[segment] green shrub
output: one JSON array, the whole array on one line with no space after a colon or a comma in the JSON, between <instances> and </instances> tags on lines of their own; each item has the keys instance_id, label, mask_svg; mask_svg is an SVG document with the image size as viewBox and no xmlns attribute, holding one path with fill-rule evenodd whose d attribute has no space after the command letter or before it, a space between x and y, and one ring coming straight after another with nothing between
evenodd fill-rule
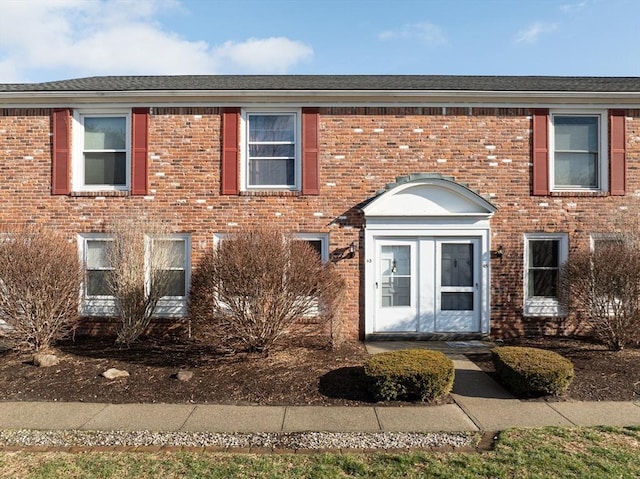
<instances>
[{"instance_id":1,"label":"green shrub","mask_svg":"<svg viewBox=\"0 0 640 479\"><path fill-rule=\"evenodd\" d=\"M492 349L492 359L499 379L516 394L533 395L547 394L552 395L560 395L566 392L574 376L574 367L571 361L554 352L536 348L507 346Z\"/></svg>"},{"instance_id":2,"label":"green shrub","mask_svg":"<svg viewBox=\"0 0 640 479\"><path fill-rule=\"evenodd\" d=\"M370 391L377 400L411 400L418 399L422 401L433 400L447 395L452 389L454 377L454 367L452 361L440 352L421 349L409 349L377 354L371 357L366 361L364 369Z\"/></svg>"}]
</instances>

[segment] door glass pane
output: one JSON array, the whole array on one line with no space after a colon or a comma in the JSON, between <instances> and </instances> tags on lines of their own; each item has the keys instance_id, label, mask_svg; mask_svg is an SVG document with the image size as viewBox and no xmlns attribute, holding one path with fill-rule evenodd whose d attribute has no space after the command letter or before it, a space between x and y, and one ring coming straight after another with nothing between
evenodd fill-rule
<instances>
[{"instance_id":1,"label":"door glass pane","mask_svg":"<svg viewBox=\"0 0 640 479\"><path fill-rule=\"evenodd\" d=\"M399 245L395 246L382 246L381 255L381 307L411 306L411 251L410 246Z\"/></svg>"},{"instance_id":2,"label":"door glass pane","mask_svg":"<svg viewBox=\"0 0 640 479\"><path fill-rule=\"evenodd\" d=\"M441 286L473 286L473 244L442 244Z\"/></svg>"},{"instance_id":3,"label":"door glass pane","mask_svg":"<svg viewBox=\"0 0 640 479\"><path fill-rule=\"evenodd\" d=\"M441 310L458 310L471 311L474 309L473 302L473 292L445 292L441 294Z\"/></svg>"}]
</instances>

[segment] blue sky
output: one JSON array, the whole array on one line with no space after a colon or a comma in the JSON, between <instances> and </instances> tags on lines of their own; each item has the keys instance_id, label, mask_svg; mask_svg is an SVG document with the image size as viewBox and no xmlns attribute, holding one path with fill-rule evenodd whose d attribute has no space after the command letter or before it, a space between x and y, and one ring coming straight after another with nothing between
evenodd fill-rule
<instances>
[{"instance_id":1,"label":"blue sky","mask_svg":"<svg viewBox=\"0 0 640 479\"><path fill-rule=\"evenodd\" d=\"M214 74L430 74L640 76L640 0L231 0L0 0L0 82L37 82L97 75Z\"/></svg>"}]
</instances>

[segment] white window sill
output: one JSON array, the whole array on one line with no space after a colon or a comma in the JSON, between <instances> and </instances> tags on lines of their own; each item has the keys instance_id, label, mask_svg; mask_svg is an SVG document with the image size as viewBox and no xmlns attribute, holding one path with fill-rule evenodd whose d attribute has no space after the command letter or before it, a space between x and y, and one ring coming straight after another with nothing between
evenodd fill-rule
<instances>
[{"instance_id":1,"label":"white window sill","mask_svg":"<svg viewBox=\"0 0 640 479\"><path fill-rule=\"evenodd\" d=\"M116 314L115 300L111 298L106 297L101 299L95 298L85 299L82 305L80 312L82 316L91 317L114 317ZM153 317L172 318L181 318L186 316L187 312L187 298L176 298L174 299L163 299L158 302Z\"/></svg>"},{"instance_id":2,"label":"white window sill","mask_svg":"<svg viewBox=\"0 0 640 479\"><path fill-rule=\"evenodd\" d=\"M72 191L69 196L76 197L124 197L130 195L130 190L100 190L82 191L84 190L76 191Z\"/></svg>"},{"instance_id":3,"label":"white window sill","mask_svg":"<svg viewBox=\"0 0 640 479\"><path fill-rule=\"evenodd\" d=\"M524 316L531 317L562 317L566 316L566 312L558 300L555 300L551 298L541 298L537 299L532 299L526 300L524 307Z\"/></svg>"}]
</instances>

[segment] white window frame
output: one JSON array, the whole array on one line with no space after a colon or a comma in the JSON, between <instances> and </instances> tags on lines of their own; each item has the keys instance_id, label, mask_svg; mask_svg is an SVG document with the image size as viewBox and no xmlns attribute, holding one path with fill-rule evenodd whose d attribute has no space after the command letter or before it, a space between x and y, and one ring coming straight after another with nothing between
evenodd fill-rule
<instances>
[{"instance_id":1,"label":"white window frame","mask_svg":"<svg viewBox=\"0 0 640 479\"><path fill-rule=\"evenodd\" d=\"M72 153L72 190L78 192L94 192L129 191L131 186L131 168L132 146L131 130L132 126L131 113L131 109L76 109L73 114L72 141L73 148ZM125 145L126 149L125 173L126 177L125 185L85 185L84 137L84 119L92 117L124 117L126 123L125 127L126 135Z\"/></svg>"},{"instance_id":2,"label":"white window frame","mask_svg":"<svg viewBox=\"0 0 640 479\"><path fill-rule=\"evenodd\" d=\"M549 114L549 182L551 191L566 192L582 191L593 192L606 192L609 188L609 183L608 166L609 162L608 153L608 115L606 110L552 110ZM589 187L577 187L555 186L555 117L598 117L598 152L597 187L593 188Z\"/></svg>"},{"instance_id":3,"label":"white window frame","mask_svg":"<svg viewBox=\"0 0 640 479\"><path fill-rule=\"evenodd\" d=\"M240 141L241 145L241 166L240 170L241 180L241 190L248 191L280 190L299 191L301 188L302 146L302 138L301 109L248 108L242 110L241 115ZM294 163L294 185L249 185L249 146L248 142L249 134L249 122L248 120L250 115L293 115L295 118L295 123L294 142L295 146L294 151L295 158Z\"/></svg>"},{"instance_id":4,"label":"white window frame","mask_svg":"<svg viewBox=\"0 0 640 479\"><path fill-rule=\"evenodd\" d=\"M612 232L614 233L592 233L590 236L590 252L594 253L596 249L596 241L611 241L620 242L624 241L623 236L619 233ZM610 316L613 316L614 314L613 308L610 307L608 312ZM620 302L619 298L615 298L615 300L620 306Z\"/></svg>"},{"instance_id":5,"label":"white window frame","mask_svg":"<svg viewBox=\"0 0 640 479\"><path fill-rule=\"evenodd\" d=\"M569 242L567 233L526 233L524 236L524 269L523 274L524 278L524 316L543 316L550 317L566 315L566 311L559 297L531 297L528 295L529 287L529 257L530 241L535 240L555 240L559 241L558 259L559 263L559 268L568 260Z\"/></svg>"},{"instance_id":6,"label":"white window frame","mask_svg":"<svg viewBox=\"0 0 640 479\"><path fill-rule=\"evenodd\" d=\"M80 314L84 316L113 316L115 312L115 300L113 296L88 296L87 291L86 273L87 271L87 243L90 241L112 241L112 237L104 233L84 233L78 235L78 247L79 255L83 271L83 278L80 295L81 299L80 310Z\"/></svg>"},{"instance_id":7,"label":"white window frame","mask_svg":"<svg viewBox=\"0 0 640 479\"><path fill-rule=\"evenodd\" d=\"M321 241L321 261L324 263L329 261L329 233L299 233L293 233L293 238L306 241ZM224 239L234 233L214 233L213 238L213 247L215 250Z\"/></svg>"},{"instance_id":8,"label":"white window frame","mask_svg":"<svg viewBox=\"0 0 640 479\"><path fill-rule=\"evenodd\" d=\"M145 251L148 263L151 249L151 245L154 240L184 242L184 255L185 261L182 268L170 268L174 270L184 270L185 274L185 296L164 296L159 300L154 313L154 317L181 317L185 316L187 312L189 289L190 289L191 261L191 235L187 233L172 234L155 236L146 235L145 239L146 245ZM150 279L147 275L147 288Z\"/></svg>"},{"instance_id":9,"label":"white window frame","mask_svg":"<svg viewBox=\"0 0 640 479\"><path fill-rule=\"evenodd\" d=\"M325 233L295 233L294 236L296 239L306 241L320 241L321 245L321 259L323 263L329 262L329 235Z\"/></svg>"},{"instance_id":10,"label":"white window frame","mask_svg":"<svg viewBox=\"0 0 640 479\"><path fill-rule=\"evenodd\" d=\"M174 234L158 236L152 239L184 241L185 245L185 296L168 296L160 299L154 313L154 317L183 317L187 315L188 300L191 272L191 234ZM84 316L96 316L111 317L115 315L115 300L113 296L88 296L86 289L86 278L82 283L80 295L81 301L80 314ZM83 268L83 272L86 273L87 255L87 241L107 241L112 240L111 235L104 233L84 233L78 235L78 248L80 260ZM145 260L148 261L150 241L152 237L145 235Z\"/></svg>"},{"instance_id":11,"label":"white window frame","mask_svg":"<svg viewBox=\"0 0 640 479\"><path fill-rule=\"evenodd\" d=\"M596 242L601 241L612 241L621 242L625 240L622 235L618 233L612 232L608 232L606 233L594 233L590 234L590 251L595 252Z\"/></svg>"},{"instance_id":12,"label":"white window frame","mask_svg":"<svg viewBox=\"0 0 640 479\"><path fill-rule=\"evenodd\" d=\"M321 241L321 259L323 263L329 262L329 235L326 233L293 233L293 237L295 240L310 241ZM213 236L213 248L215 249L219 247L220 243L234 233L215 233ZM305 318L309 319L318 315L318 306L316 306L316 312L309 313Z\"/></svg>"}]
</instances>

